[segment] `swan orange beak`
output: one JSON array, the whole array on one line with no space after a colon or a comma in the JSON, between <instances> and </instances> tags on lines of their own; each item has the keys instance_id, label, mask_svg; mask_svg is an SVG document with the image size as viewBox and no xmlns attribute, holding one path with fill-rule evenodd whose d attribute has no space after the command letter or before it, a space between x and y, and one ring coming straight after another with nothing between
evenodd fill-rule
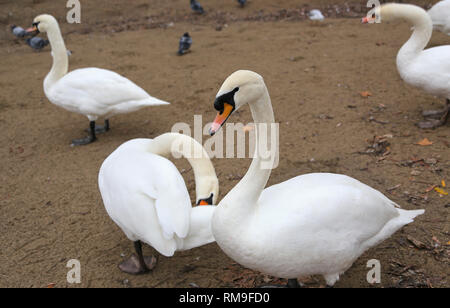
<instances>
[{"instance_id":1,"label":"swan orange beak","mask_svg":"<svg viewBox=\"0 0 450 308\"><path fill-rule=\"evenodd\" d=\"M201 206L210 205L209 203L204 200L202 200L197 204Z\"/></svg>"},{"instance_id":2,"label":"swan orange beak","mask_svg":"<svg viewBox=\"0 0 450 308\"><path fill-rule=\"evenodd\" d=\"M39 28L38 30L37 26L34 26L25 30L28 34L38 34L39 32Z\"/></svg>"},{"instance_id":3,"label":"swan orange beak","mask_svg":"<svg viewBox=\"0 0 450 308\"><path fill-rule=\"evenodd\" d=\"M366 24L370 23L376 19L372 17L366 17L368 16L364 17L363 17L361 21L362 24Z\"/></svg>"},{"instance_id":4,"label":"swan orange beak","mask_svg":"<svg viewBox=\"0 0 450 308\"><path fill-rule=\"evenodd\" d=\"M226 121L231 114L234 109L234 108L231 104L225 103L224 104L224 109L218 113L214 121L213 122L209 132L212 137L221 127Z\"/></svg>"}]
</instances>

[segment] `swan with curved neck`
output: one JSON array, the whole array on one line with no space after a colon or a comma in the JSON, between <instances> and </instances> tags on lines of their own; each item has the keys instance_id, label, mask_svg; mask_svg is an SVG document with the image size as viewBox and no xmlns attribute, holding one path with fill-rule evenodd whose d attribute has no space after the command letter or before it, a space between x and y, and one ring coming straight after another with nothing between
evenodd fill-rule
<instances>
[{"instance_id":1,"label":"swan with curved neck","mask_svg":"<svg viewBox=\"0 0 450 308\"><path fill-rule=\"evenodd\" d=\"M402 79L408 84L421 89L433 95L446 99L446 105L443 110L432 110L424 111L423 114L428 120L421 122L417 125L422 128L435 128L444 125L447 121L450 111L450 45L440 46L427 49L424 50L430 39L432 34L433 25L430 17L425 10L415 5L405 4L389 3L376 8L374 13L381 17L381 22L395 20L404 20L413 25L414 30L410 38L401 48L398 53L396 62L398 71ZM370 18L365 17L362 21L364 24L370 22Z\"/></svg>"},{"instance_id":2,"label":"swan with curved neck","mask_svg":"<svg viewBox=\"0 0 450 308\"><path fill-rule=\"evenodd\" d=\"M132 112L148 106L168 105L169 103L150 96L148 93L128 79L112 71L95 68L88 68L78 69L68 73L68 56L64 41L57 21L53 16L44 14L34 18L33 28L27 29L28 33L46 32L51 46L53 61L52 67L44 81L44 91L50 102L69 111L85 115L90 121L89 129L90 133L86 138L73 140L72 145L83 145L97 140L96 133L109 131L109 118L113 115ZM96 127L95 122L100 117L105 118L105 125Z\"/></svg>"},{"instance_id":3,"label":"swan with curved neck","mask_svg":"<svg viewBox=\"0 0 450 308\"><path fill-rule=\"evenodd\" d=\"M408 211L396 208L397 205L378 191L348 176L328 173L314 173L302 175L265 189L271 170L264 164L273 160L262 155L256 151L252 163L244 177L219 203L212 217L212 231L217 243L228 256L245 267L278 277L289 279L288 286L298 286L297 277L319 274L324 276L328 285L332 286L340 277L364 251L386 239L405 224L412 222L414 217L423 213L423 210ZM263 141L272 139L264 136L274 119L269 93L261 76L251 71L236 71L225 80L216 97L214 106L218 114L211 127L210 134L216 133L233 112L247 104L250 108L256 128L256 150Z\"/></svg>"},{"instance_id":4,"label":"swan with curved neck","mask_svg":"<svg viewBox=\"0 0 450 308\"><path fill-rule=\"evenodd\" d=\"M119 267L122 271L133 274L144 273L153 267L156 261L155 257L146 257L142 255L141 242L147 243L164 256L172 256L177 251L189 249L210 243L214 241L210 223L219 192L218 180L213 166L206 152L198 142L185 135L174 133L167 133L152 139L134 139L123 144L107 157L100 169L98 181L99 187L106 210L111 218L135 244L136 255L121 263ZM167 159L171 154L184 156L192 167L195 178L197 202L197 207L192 208L188 191L181 175L173 164Z\"/></svg>"}]
</instances>

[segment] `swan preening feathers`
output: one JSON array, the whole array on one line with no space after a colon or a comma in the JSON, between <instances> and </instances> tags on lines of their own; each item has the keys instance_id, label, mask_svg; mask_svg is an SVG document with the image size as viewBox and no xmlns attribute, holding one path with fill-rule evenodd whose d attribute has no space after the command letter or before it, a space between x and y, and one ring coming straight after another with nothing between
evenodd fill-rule
<instances>
[{"instance_id":1,"label":"swan preening feathers","mask_svg":"<svg viewBox=\"0 0 450 308\"><path fill-rule=\"evenodd\" d=\"M83 139L73 140L72 145L88 144L96 140L96 132L103 132L109 130L109 117L119 114L132 112L148 106L168 105L169 103L150 96L147 92L129 80L114 72L108 70L96 68L88 68L78 69L68 73L68 55L57 20L52 15L40 15L34 19L33 27L27 30L28 33L46 32L52 49L53 63L51 70L44 80L44 91L50 102L69 111L85 115L90 121L90 135ZM96 128L95 121L100 117L105 118L105 126Z\"/></svg>"},{"instance_id":2,"label":"swan preening feathers","mask_svg":"<svg viewBox=\"0 0 450 308\"><path fill-rule=\"evenodd\" d=\"M128 273L137 274L145 272L154 265L155 258L143 258L140 241L145 242L165 256L172 256L175 251L184 250L203 245L214 241L210 225L211 217L215 207L219 191L218 180L213 166L206 152L198 142L187 136L174 133L167 133L153 139L134 139L123 144L110 154L101 166L98 179L99 187L106 210L112 219L134 243L138 257L134 256L120 264L120 269ZM172 162L165 158L177 152L188 160L192 167L195 177L197 204L203 205L192 208L190 198L184 180Z\"/></svg>"},{"instance_id":3,"label":"swan preening feathers","mask_svg":"<svg viewBox=\"0 0 450 308\"><path fill-rule=\"evenodd\" d=\"M424 210L407 211L397 208L397 205L378 191L348 176L328 173L315 173L302 175L264 189L272 170L262 167L264 160L256 151L253 160L245 176L219 203L212 217L212 230L216 242L227 255L243 266L275 276L292 280L302 276L317 274L323 275L328 285L332 286L340 277L364 251L386 239L403 226L413 221L416 216L422 214ZM211 134L216 133L234 111L248 103L255 123L273 123L274 119L270 97L262 77L254 72L241 70L234 73L227 78L217 94L214 106L219 112L211 129ZM256 142L258 143L263 133L256 124Z\"/></svg>"},{"instance_id":4,"label":"swan preening feathers","mask_svg":"<svg viewBox=\"0 0 450 308\"><path fill-rule=\"evenodd\" d=\"M449 117L450 109L450 45L441 46L430 48L424 50L431 37L433 25L430 17L425 10L415 5L390 3L376 8L375 13L381 18L381 22L402 19L406 21L414 26L414 30L408 41L402 46L397 55L396 63L398 71L402 79L408 84L421 89L430 94L446 99L446 106L441 110L436 110L424 111L423 114L429 120L418 123L418 126L422 128L433 128L444 125ZM365 17L362 23L366 23L370 20Z\"/></svg>"}]
</instances>

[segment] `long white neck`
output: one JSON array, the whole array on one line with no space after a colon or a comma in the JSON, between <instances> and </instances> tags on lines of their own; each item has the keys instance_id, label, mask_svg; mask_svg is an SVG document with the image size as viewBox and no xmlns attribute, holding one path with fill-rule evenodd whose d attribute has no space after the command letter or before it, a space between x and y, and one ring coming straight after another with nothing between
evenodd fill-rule
<instances>
[{"instance_id":1,"label":"long white neck","mask_svg":"<svg viewBox=\"0 0 450 308\"><path fill-rule=\"evenodd\" d=\"M397 56L397 65L399 70L410 63L418 55L422 52L430 40L432 33L432 21L426 11L414 5L398 4L389 4L390 8L390 12L393 12L395 18L400 18L405 20L414 26L414 30L413 33L409 39L400 49Z\"/></svg>"},{"instance_id":2,"label":"long white neck","mask_svg":"<svg viewBox=\"0 0 450 308\"><path fill-rule=\"evenodd\" d=\"M174 133L166 133L153 139L149 151L155 154L167 157L171 155L176 156L180 155L187 159L193 170L195 178L196 192L197 198L199 195L199 190L204 180L209 181L217 181L216 173L207 153L204 149L201 144L186 135ZM216 206L195 206L191 211L189 233L184 239L178 239L178 250L186 250L204 245L209 243L214 242L214 238L211 227L211 218L215 210Z\"/></svg>"},{"instance_id":3,"label":"long white neck","mask_svg":"<svg viewBox=\"0 0 450 308\"><path fill-rule=\"evenodd\" d=\"M51 69L44 81L44 90L47 91L60 79L68 72L68 57L67 52L64 41L62 37L60 29L57 23L51 26L47 31L47 35L52 49L53 64Z\"/></svg>"},{"instance_id":4,"label":"long white neck","mask_svg":"<svg viewBox=\"0 0 450 308\"><path fill-rule=\"evenodd\" d=\"M216 178L215 170L209 157L202 145L192 138L182 134L174 133L167 133L154 138L153 140L150 151L155 154L167 157L171 155L175 156L180 155L187 159L193 169L195 180L197 197L199 195L199 191L203 180L212 177Z\"/></svg>"},{"instance_id":5,"label":"long white neck","mask_svg":"<svg viewBox=\"0 0 450 308\"><path fill-rule=\"evenodd\" d=\"M221 215L226 212L225 217L230 217L236 223L243 220L248 219L249 215L254 212L257 206L257 202L268 181L274 161L273 155L270 159L264 158L259 150L262 144L268 144L262 148L272 149L273 146L271 137L274 132L271 124L274 123L274 115L269 94L265 85L264 85L262 94L258 100L249 104L255 125L256 137L256 141L254 157L248 171L238 184L226 195L219 205ZM278 155L278 149L275 154Z\"/></svg>"}]
</instances>

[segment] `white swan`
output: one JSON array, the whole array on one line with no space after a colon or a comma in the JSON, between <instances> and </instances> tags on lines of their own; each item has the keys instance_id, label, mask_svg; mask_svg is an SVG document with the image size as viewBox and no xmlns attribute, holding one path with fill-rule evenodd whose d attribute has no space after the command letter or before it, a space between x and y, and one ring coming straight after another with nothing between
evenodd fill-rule
<instances>
[{"instance_id":1,"label":"white swan","mask_svg":"<svg viewBox=\"0 0 450 308\"><path fill-rule=\"evenodd\" d=\"M212 223L213 234L217 243L228 256L243 266L278 277L289 279L289 285L298 285L297 277L308 275L319 274L324 276L328 285L332 286L343 272L366 250L387 238L404 225L413 221L414 216L422 214L424 210L408 211L396 208L396 204L376 190L348 176L328 173L316 173L301 175L279 184L264 189L271 172L264 164L270 163L270 158L265 160L257 150L248 171L243 178L221 201L213 214ZM274 116L268 91L261 76L251 71L237 71L227 78L217 94L214 106L219 112L209 132L213 135L224 123L231 113L249 103L256 129L256 149L260 148L259 144L268 139L268 150L273 145L266 136L266 128L258 123L269 124L274 123Z\"/></svg>"},{"instance_id":2,"label":"white swan","mask_svg":"<svg viewBox=\"0 0 450 308\"><path fill-rule=\"evenodd\" d=\"M33 28L27 29L28 33L46 32L52 48L53 64L51 69L44 81L44 91L50 102L67 110L87 116L90 122L90 135L83 139L73 140L72 145L88 144L96 140L96 134L109 130L109 117L118 114L132 112L147 106L167 105L168 103L150 96L147 92L129 80L114 72L97 68L88 68L78 69L68 73L68 56L58 23L52 15L40 15L34 19ZM95 122L100 116L105 118L105 126L95 128Z\"/></svg>"},{"instance_id":3,"label":"white swan","mask_svg":"<svg viewBox=\"0 0 450 308\"><path fill-rule=\"evenodd\" d=\"M418 123L418 126L422 128L434 128L445 124L449 115L450 105L450 45L435 47L424 50L430 39L432 34L432 22L426 11L416 5L391 3L377 7L375 13L381 18L381 22L399 19L403 19L410 23L414 26L414 30L409 40L402 46L397 55L397 69L402 79L407 83L423 90L433 95L441 97L446 99L446 105L443 110L435 111L424 111L423 115L429 119L426 121ZM366 23L370 21L366 16L361 22Z\"/></svg>"},{"instance_id":4,"label":"white swan","mask_svg":"<svg viewBox=\"0 0 450 308\"><path fill-rule=\"evenodd\" d=\"M443 0L434 5L429 11L428 9L428 13L432 20L433 26L434 29L442 32L448 35L450 35L450 0Z\"/></svg>"},{"instance_id":5,"label":"white swan","mask_svg":"<svg viewBox=\"0 0 450 308\"><path fill-rule=\"evenodd\" d=\"M129 239L135 243L135 247L138 257L134 255L119 265L120 269L128 273L135 274L146 272L154 266L156 259L152 257L143 257L141 247L141 241L150 245L165 256L172 256L175 251L185 250L203 245L214 241L210 226L210 222L215 206L207 206L216 203L219 189L218 182L214 168L206 152L200 144L190 137L174 133L167 133L152 139L134 139L123 144L107 157L100 168L98 181L100 190L105 207L110 217L123 231ZM172 153L176 155L180 154L187 158L192 167L195 176L197 204L203 205L192 208L189 195L184 181L181 175L173 164L162 156L167 156Z\"/></svg>"}]
</instances>

